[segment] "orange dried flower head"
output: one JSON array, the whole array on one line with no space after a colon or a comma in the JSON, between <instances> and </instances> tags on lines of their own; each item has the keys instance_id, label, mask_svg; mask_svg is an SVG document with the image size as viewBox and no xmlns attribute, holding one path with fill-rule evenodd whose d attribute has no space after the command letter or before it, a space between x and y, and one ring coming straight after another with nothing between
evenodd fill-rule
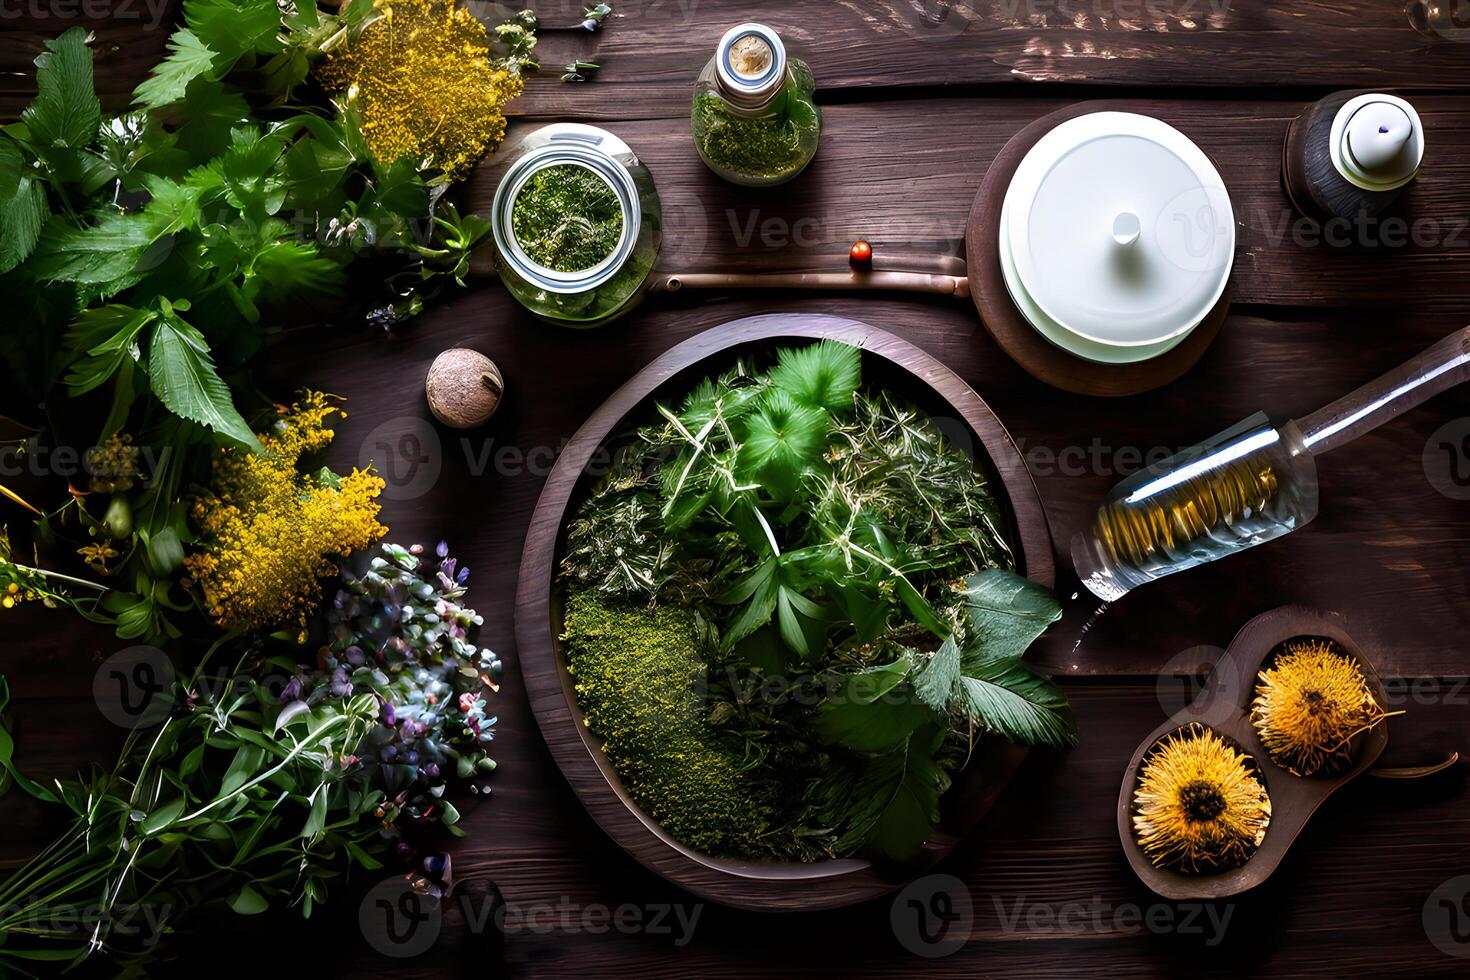
<instances>
[{"instance_id":1,"label":"orange dried flower head","mask_svg":"<svg viewBox=\"0 0 1470 980\"><path fill-rule=\"evenodd\" d=\"M339 478L325 470L311 476L298 471L303 456L328 446L335 435L326 422L337 411L330 395L306 391L296 405L281 408L273 430L259 434L263 449L256 455L233 449L221 451L208 492L195 499L191 513L201 532L201 549L184 561L204 598L207 612L221 627L258 630L291 625L303 631L319 596L319 580L338 572L334 557L344 557L382 537L387 531L376 519L380 508L376 500L385 483L370 471L355 470Z\"/></svg>"},{"instance_id":2,"label":"orange dried flower head","mask_svg":"<svg viewBox=\"0 0 1470 980\"><path fill-rule=\"evenodd\" d=\"M521 92L524 84L517 69L492 59L486 28L456 0L375 0L379 17L364 27L359 35L331 51L316 72L325 89L360 113L363 134L373 154L386 164L411 158L420 169L439 169L454 179L462 176L505 135L504 105Z\"/></svg>"}]
</instances>

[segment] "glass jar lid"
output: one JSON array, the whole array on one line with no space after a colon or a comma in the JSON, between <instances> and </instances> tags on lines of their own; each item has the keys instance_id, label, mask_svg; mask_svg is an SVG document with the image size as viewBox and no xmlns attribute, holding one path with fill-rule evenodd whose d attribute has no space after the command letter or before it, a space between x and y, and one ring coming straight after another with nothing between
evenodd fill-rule
<instances>
[{"instance_id":1,"label":"glass jar lid","mask_svg":"<svg viewBox=\"0 0 1470 980\"><path fill-rule=\"evenodd\" d=\"M609 151L627 148L611 134L591 126L564 123L546 145L530 150L517 160L501 179L492 207L492 227L495 244L502 257L523 279L546 291L559 294L579 294L599 287L619 272L635 248L640 232L642 216L637 186L630 171ZM536 261L529 255L514 231L515 208L529 182L538 174L563 165L583 168L605 184L614 196L621 211L621 232L615 245L604 258L587 269L563 272Z\"/></svg>"},{"instance_id":2,"label":"glass jar lid","mask_svg":"<svg viewBox=\"0 0 1470 980\"><path fill-rule=\"evenodd\" d=\"M756 23L746 23L728 30L719 43L715 60L720 88L731 102L745 108L759 107L769 102L780 88L785 78L787 66L787 54L779 34L768 26Z\"/></svg>"}]
</instances>

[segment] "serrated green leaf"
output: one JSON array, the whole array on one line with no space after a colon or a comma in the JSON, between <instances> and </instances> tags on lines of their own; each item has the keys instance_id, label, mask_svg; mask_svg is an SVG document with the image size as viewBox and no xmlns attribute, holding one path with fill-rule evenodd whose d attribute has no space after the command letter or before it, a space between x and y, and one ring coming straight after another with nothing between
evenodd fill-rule
<instances>
[{"instance_id":1,"label":"serrated green leaf","mask_svg":"<svg viewBox=\"0 0 1470 980\"><path fill-rule=\"evenodd\" d=\"M833 412L850 411L853 407L853 398L861 382L861 356L857 348L838 342L825 340L803 348L782 349L779 353L777 366L771 370L769 377L773 387L786 393L801 405Z\"/></svg>"},{"instance_id":2,"label":"serrated green leaf","mask_svg":"<svg viewBox=\"0 0 1470 980\"><path fill-rule=\"evenodd\" d=\"M738 454L738 465L742 475L748 482L761 482L778 497L790 496L804 472L819 463L832 426L830 417L823 410L798 403L792 396L782 390L771 390L762 398L755 412L745 418L744 437Z\"/></svg>"},{"instance_id":3,"label":"serrated green leaf","mask_svg":"<svg viewBox=\"0 0 1470 980\"><path fill-rule=\"evenodd\" d=\"M294 241L276 241L264 244L251 260L246 272L246 294L253 300L276 302L311 294L330 297L340 295L346 282L342 266L320 253L314 244Z\"/></svg>"},{"instance_id":4,"label":"serrated green leaf","mask_svg":"<svg viewBox=\"0 0 1470 980\"><path fill-rule=\"evenodd\" d=\"M204 338L197 330L176 316L171 315L157 320L151 333L148 357L151 388L163 404L177 416L200 424L253 451L259 451L260 443L233 405L229 388L218 375Z\"/></svg>"},{"instance_id":5,"label":"serrated green leaf","mask_svg":"<svg viewBox=\"0 0 1470 980\"><path fill-rule=\"evenodd\" d=\"M57 38L45 42L46 51L36 58L37 72L36 78L37 96L21 115L29 130L32 143L41 152L54 148L80 149L96 140L101 120L100 105L94 89L92 55L87 45L88 32L80 27L72 27Z\"/></svg>"},{"instance_id":6,"label":"serrated green leaf","mask_svg":"<svg viewBox=\"0 0 1470 980\"><path fill-rule=\"evenodd\" d=\"M49 212L44 183L38 178L19 148L7 138L0 136L0 275L16 267L30 255L37 243Z\"/></svg>"},{"instance_id":7,"label":"serrated green leaf","mask_svg":"<svg viewBox=\"0 0 1470 980\"><path fill-rule=\"evenodd\" d=\"M161 108L178 102L184 98L189 84L193 79L211 74L215 70L217 54L188 29L180 29L171 36L168 43L169 52L166 58L155 67L150 77L137 86L134 92L134 104L140 108L151 109Z\"/></svg>"},{"instance_id":8,"label":"serrated green leaf","mask_svg":"<svg viewBox=\"0 0 1470 980\"><path fill-rule=\"evenodd\" d=\"M959 702L975 721L986 729L1018 743L1062 747L1075 744L1077 735L1075 722L1066 698L1052 682L1032 672L1017 659L999 659L968 664L959 680Z\"/></svg>"},{"instance_id":9,"label":"serrated green leaf","mask_svg":"<svg viewBox=\"0 0 1470 980\"><path fill-rule=\"evenodd\" d=\"M65 379L72 396L79 396L98 387L112 378L125 363L138 360L141 355L139 338L142 330L158 316L154 311L114 304L84 311L74 320L67 333L66 344L74 356Z\"/></svg>"},{"instance_id":10,"label":"serrated green leaf","mask_svg":"<svg viewBox=\"0 0 1470 980\"><path fill-rule=\"evenodd\" d=\"M148 259L150 265L154 257L148 254L155 237L150 219L140 214L106 214L94 225L79 229L61 216L54 216L44 227L30 267L38 279L54 282L62 281L86 284L109 284L124 280Z\"/></svg>"},{"instance_id":11,"label":"serrated green leaf","mask_svg":"<svg viewBox=\"0 0 1470 980\"><path fill-rule=\"evenodd\" d=\"M276 0L189 0L184 6L185 20L189 30L207 47L218 54L224 63L232 63L247 52L269 54L280 50L284 45L280 39L281 13Z\"/></svg>"}]
</instances>

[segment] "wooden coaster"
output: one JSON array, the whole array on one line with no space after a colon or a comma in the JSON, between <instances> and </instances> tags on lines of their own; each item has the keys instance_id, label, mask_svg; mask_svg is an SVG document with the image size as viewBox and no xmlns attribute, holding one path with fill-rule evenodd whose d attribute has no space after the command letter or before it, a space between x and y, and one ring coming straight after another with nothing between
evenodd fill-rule
<instances>
[{"instance_id":1,"label":"wooden coaster","mask_svg":"<svg viewBox=\"0 0 1470 980\"><path fill-rule=\"evenodd\" d=\"M1001 348L1035 379L1073 393L1106 397L1121 397L1150 391L1176 380L1197 363L1220 330L1228 313L1232 289L1230 285L1202 322L1177 347L1148 361L1122 365L1102 364L1080 358L1058 348L1039 334L1012 302L1002 274L999 255L999 221L1004 198L1020 162L1034 145L1058 124L1081 115L1102 111L1137 112L1138 105L1127 101L1105 100L1079 103L1044 116L1021 130L1003 147L986 173L971 213L967 229L966 244L972 296L985 327Z\"/></svg>"}]
</instances>

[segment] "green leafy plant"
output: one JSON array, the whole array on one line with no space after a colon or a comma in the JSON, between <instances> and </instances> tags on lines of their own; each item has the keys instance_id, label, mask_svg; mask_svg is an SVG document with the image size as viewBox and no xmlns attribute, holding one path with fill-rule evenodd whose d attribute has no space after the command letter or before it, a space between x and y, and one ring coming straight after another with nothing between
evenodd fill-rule
<instances>
[{"instance_id":1,"label":"green leafy plant","mask_svg":"<svg viewBox=\"0 0 1470 980\"><path fill-rule=\"evenodd\" d=\"M619 609L667 605L697 609L714 627L704 659L705 724L745 741L748 779L795 785L759 842L734 850L749 856L814 858L862 851L897 862L913 858L938 819L938 800L981 734L997 735L1022 743L1063 746L1076 736L1062 692L1021 663L1025 650L1061 613L1049 592L1015 574L996 504L972 460L948 445L930 419L889 393L863 391L860 352L846 345L824 342L779 352L769 371L742 359L729 373L699 383L677 407L659 406L660 424L647 427L571 523L561 579L576 603L586 594ZM568 645L585 657L597 638L580 635L575 618L568 623ZM787 681L779 698L751 694L774 679ZM619 663L619 650L604 649L601 655Z\"/></svg>"},{"instance_id":2,"label":"green leafy plant","mask_svg":"<svg viewBox=\"0 0 1470 980\"><path fill-rule=\"evenodd\" d=\"M290 651L252 641L241 646L235 667L218 675L207 670L208 655L188 679L168 692L168 713L159 724L130 732L115 766L46 787L28 779L15 766L11 733L0 723L0 791L14 785L69 814L69 826L52 844L0 883L0 972L26 972L37 965L72 966L103 954L120 966L138 968L161 948L157 944L202 906L224 906L243 916L289 906L309 917L343 876L418 856L409 838L425 841L416 828L433 824L457 833L458 812L445 794L452 785L479 789L494 765L487 752L496 719L485 710L501 665L496 655L470 642L481 617L460 603L467 574L441 546L433 564L419 557L423 549L384 545L361 574L347 573L327 623L318 666L304 667ZM0 713L8 701L9 689L0 677Z\"/></svg>"}]
</instances>

